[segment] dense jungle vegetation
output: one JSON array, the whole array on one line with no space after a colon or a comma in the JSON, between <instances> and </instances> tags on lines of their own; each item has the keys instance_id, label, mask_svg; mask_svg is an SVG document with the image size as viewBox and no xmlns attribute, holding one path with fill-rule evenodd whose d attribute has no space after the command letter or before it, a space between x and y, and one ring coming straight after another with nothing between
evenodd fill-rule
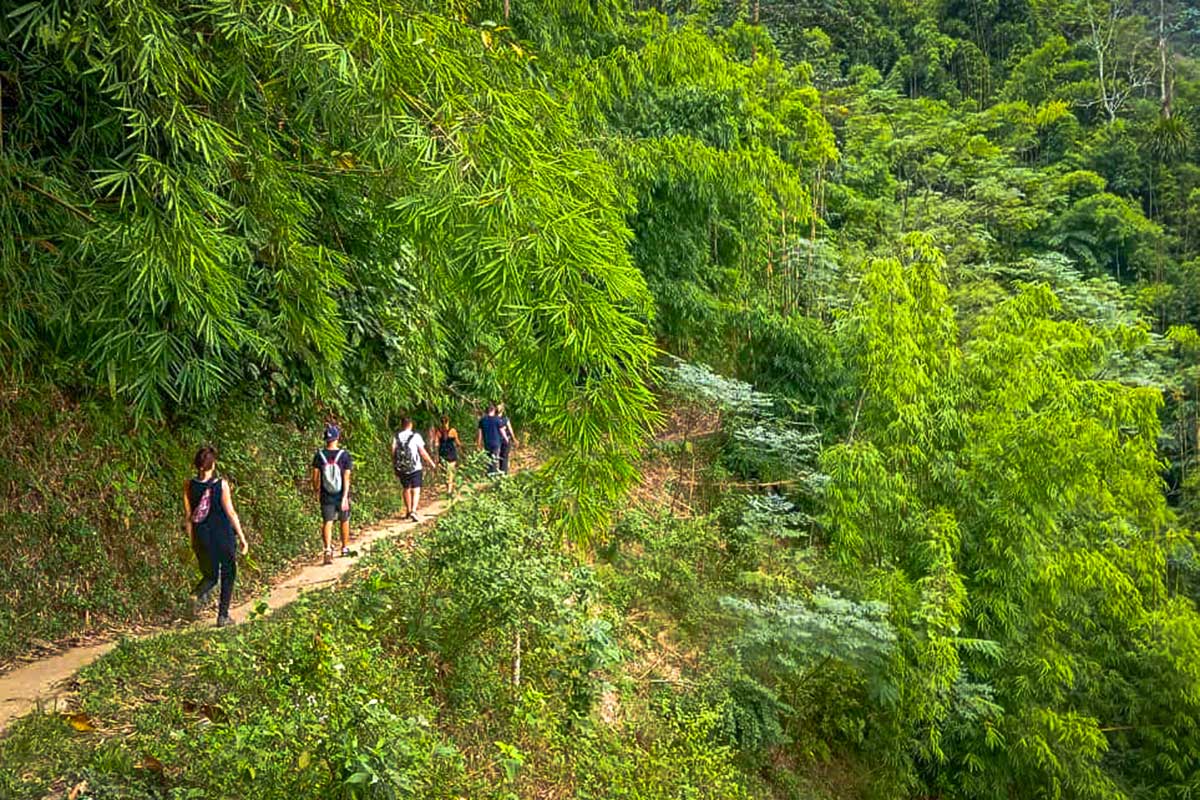
<instances>
[{"instance_id":1,"label":"dense jungle vegetation","mask_svg":"<svg viewBox=\"0 0 1200 800\"><path fill-rule=\"evenodd\" d=\"M31 715L0 740L0 796L95 798L1046 798L1182 800L1200 795L1200 462L1200 10L1180 0L47 0L4 4L0 25L0 407L7 456L0 480L10 556L0 571L0 659L87 631L178 614L192 567L173 504L197 441L215 440L240 498L257 561L249 591L313 545L315 523L298 490L321 421L340 419L359 464L365 518L396 510L384 448L399 414L450 411L466 425L479 403L502 396L545 449L545 466L461 502L411 552L395 545L370 556L348 586L311 595L284 613L230 631L175 634L123 645L81 675L80 716Z\"/></svg>"}]
</instances>

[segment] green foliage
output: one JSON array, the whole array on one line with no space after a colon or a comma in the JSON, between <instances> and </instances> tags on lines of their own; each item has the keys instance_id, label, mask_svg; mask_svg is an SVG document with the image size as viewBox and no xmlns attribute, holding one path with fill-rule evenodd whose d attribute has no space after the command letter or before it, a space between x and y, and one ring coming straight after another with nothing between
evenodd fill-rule
<instances>
[{"instance_id":1,"label":"green foliage","mask_svg":"<svg viewBox=\"0 0 1200 800\"><path fill-rule=\"evenodd\" d=\"M127 566L138 530L122 521L167 513L185 439L216 436L232 444L228 468L271 536L268 562L276 566L301 540L287 457L300 441L270 419L339 415L367 442L390 413L506 394L552 442L549 480L507 484L446 522L415 561L383 557L340 609L352 627L307 606L290 619L297 644L260 634L278 687L201 652L204 679L237 698L196 744L149 751L198 764L172 789L363 796L545 796L539 775L564 776L560 793L586 797L808 796L821 769L846 779L845 795L1184 799L1199 790L1196 551L1200 296L1200 68L1195 11L1180 2L832 2L484 0L393 3L158 2L27 3L0 21L0 354L17 390L10 428L33 416L30 381L49 383L82 405L35 436L10 436L33 479L6 488L33 506L11 516L36 530L43 567L15 566L0 634L24 629L34 586L57 610L28 629L53 637L84 611L120 619L134 609L108 587L125 575L140 605L167 610L149 577L187 562L150 535L146 570ZM691 519L629 511L592 561L562 549L543 520L552 506L559 531L594 536L637 478L634 461L649 451L655 479L700 496ZM50 756L109 792L162 792L121 748L72 742ZM649 446L654 386L713 426ZM349 656L368 680L344 699L293 675L292 662L324 676ZM3 758L32 760L53 722L40 719L0 747ZM162 717L128 711L145 743L193 712L168 703ZM261 749L263 778L236 758ZM653 370L657 346L684 360ZM257 708L303 708L287 722ZM117 454L89 457L91 437Z\"/></svg>"},{"instance_id":2,"label":"green foliage","mask_svg":"<svg viewBox=\"0 0 1200 800\"><path fill-rule=\"evenodd\" d=\"M298 8L216 1L188 3L27 4L0 22L0 68L19 89L3 151L3 292L7 298L0 350L17 373L80 374L70 385L101 391L152 417L206 406L233 389L268 382L286 409L315 402L365 418L436 401L450 360L484 363L511 392L536 400L537 416L561 451L548 466L565 481L563 523L582 536L634 477L629 461L640 434L653 419L645 381L653 348L645 326L652 302L626 251L625 209L611 168L579 140L571 110L529 78L530 56L506 33L396 5L304 3Z\"/></svg>"},{"instance_id":3,"label":"green foliage","mask_svg":"<svg viewBox=\"0 0 1200 800\"><path fill-rule=\"evenodd\" d=\"M892 617L914 631L901 637L899 721L881 724L879 733L912 750L895 760L896 779L917 780L922 772L942 787L981 797L1036 793L1056 786L1074 796L1117 796L1153 755L1136 741L1104 735L1103 727L1159 725L1149 708L1121 706L1118 698L1162 646L1147 629L1146 614L1167 613L1183 628L1200 624L1194 607L1171 600L1164 581L1162 533L1168 522L1158 479L1158 393L1095 379L1095 371L1105 356L1105 341L1081 323L1054 320L1059 305L1047 288L1031 286L983 317L962 349L935 321L944 290L919 266L907 275L892 266L889 281L872 282L849 329L862 352L863 442L831 449L824 460L831 477L829 516L835 550L848 563L873 570L863 579L906 613ZM1178 779L1164 779L1163 792L1183 792L1192 755L1180 755ZM873 359L875 337L882 335L908 357ZM1170 702L1191 704L1190 688ZM964 697L955 686L982 685ZM904 776L907 757L917 770Z\"/></svg>"},{"instance_id":4,"label":"green foliage","mask_svg":"<svg viewBox=\"0 0 1200 800\"><path fill-rule=\"evenodd\" d=\"M386 544L367 557L350 586L307 594L284 612L225 632L200 631L125 643L81 675L81 707L102 733L78 734L56 715L34 714L0 743L0 786L12 798L41 797L51 784L87 781L97 797L171 798L252 795L257 797L430 798L530 796L548 786L570 787L581 797L675 798L748 796L729 747L717 742L718 708L694 708L665 695L647 703L625 729L592 719L593 698L606 684L600 674L618 665L614 627L605 624L588 589L588 568L550 543L554 538L539 516L540 480L514 480L458 505L414 551ZM512 632L526 632L520 687L508 667Z\"/></svg>"}]
</instances>

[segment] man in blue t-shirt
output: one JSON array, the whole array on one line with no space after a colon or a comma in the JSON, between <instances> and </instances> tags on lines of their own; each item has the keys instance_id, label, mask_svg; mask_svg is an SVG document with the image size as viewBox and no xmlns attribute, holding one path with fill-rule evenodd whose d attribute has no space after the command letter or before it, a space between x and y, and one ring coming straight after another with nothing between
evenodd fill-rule
<instances>
[{"instance_id":1,"label":"man in blue t-shirt","mask_svg":"<svg viewBox=\"0 0 1200 800\"><path fill-rule=\"evenodd\" d=\"M326 425L324 435L326 446L314 454L311 466L314 492L319 494L322 518L321 532L324 548L324 564L331 564L333 557L331 542L333 521L339 521L341 526L342 556L350 556L350 492L353 463L350 453L340 447L340 430L337 425Z\"/></svg>"},{"instance_id":2,"label":"man in blue t-shirt","mask_svg":"<svg viewBox=\"0 0 1200 800\"><path fill-rule=\"evenodd\" d=\"M499 456L503 442L500 419L497 415L497 406L493 404L488 406L486 414L481 418L479 422L476 440L477 447L484 448L489 455L488 475L494 475L499 473Z\"/></svg>"}]
</instances>

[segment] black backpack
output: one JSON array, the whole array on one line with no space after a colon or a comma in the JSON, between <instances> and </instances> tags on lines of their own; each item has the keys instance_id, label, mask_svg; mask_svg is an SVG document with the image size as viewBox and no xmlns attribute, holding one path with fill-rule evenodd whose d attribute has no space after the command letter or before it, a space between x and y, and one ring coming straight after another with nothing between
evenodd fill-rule
<instances>
[{"instance_id":1,"label":"black backpack","mask_svg":"<svg viewBox=\"0 0 1200 800\"><path fill-rule=\"evenodd\" d=\"M393 461L394 470L397 475L408 475L418 470L420 464L414 459L410 444L416 432L409 432L407 437L401 442L401 433L396 433L396 447L393 456Z\"/></svg>"}]
</instances>

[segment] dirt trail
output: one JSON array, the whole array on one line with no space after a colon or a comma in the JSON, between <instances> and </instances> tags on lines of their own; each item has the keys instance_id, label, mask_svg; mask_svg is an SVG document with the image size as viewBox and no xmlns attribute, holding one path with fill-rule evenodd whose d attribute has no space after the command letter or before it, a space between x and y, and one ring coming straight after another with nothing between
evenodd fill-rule
<instances>
[{"instance_id":1,"label":"dirt trail","mask_svg":"<svg viewBox=\"0 0 1200 800\"><path fill-rule=\"evenodd\" d=\"M14 719L26 714L39 705L49 710L56 709L67 697L69 690L63 684L80 669L90 664L116 646L117 640L68 649L59 654L31 663L0 676L0 735ZM288 577L271 586L265 600L269 613L296 600L302 591L336 583L376 542L413 531L419 527L419 523L390 520L362 530L352 546L357 555L335 559L333 565L306 564ZM215 610L198 622L164 626L144 635L151 636L165 632L212 626L215 616ZM231 609L231 615L239 624L244 621L263 598L260 594ZM422 516L431 520L443 512L446 504L445 500L437 500L424 508Z\"/></svg>"}]
</instances>

